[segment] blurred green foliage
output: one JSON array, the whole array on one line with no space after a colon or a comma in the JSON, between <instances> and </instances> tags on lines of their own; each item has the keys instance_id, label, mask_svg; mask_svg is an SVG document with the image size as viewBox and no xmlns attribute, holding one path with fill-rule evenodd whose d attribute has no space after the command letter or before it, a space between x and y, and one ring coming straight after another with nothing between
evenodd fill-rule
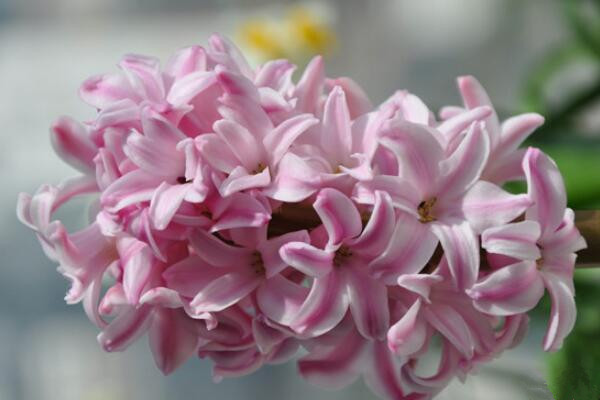
<instances>
[{"instance_id":1,"label":"blurred green foliage","mask_svg":"<svg viewBox=\"0 0 600 400\"><path fill-rule=\"evenodd\" d=\"M556 400L595 400L600 399L600 346L598 342L600 338L600 296L598 296L600 277L599 271L595 270L578 270L576 274L576 285L577 289L576 298L578 313L578 319L572 334L565 340L562 350L548 357L548 373L549 387Z\"/></svg>"},{"instance_id":2,"label":"blurred green foliage","mask_svg":"<svg viewBox=\"0 0 600 400\"><path fill-rule=\"evenodd\" d=\"M564 16L572 34L570 40L552 49L533 67L524 87L523 108L528 111L536 111L546 116L546 124L531 137L529 144L540 147L556 161L564 177L569 199L569 206L575 209L600 209L600 132L580 136L577 118L592 107L600 105L600 0L561 0ZM578 315L576 326L560 351L548 357L548 385L557 400L600 400L600 270L577 270L575 278ZM551 102L547 92L554 82L564 77L564 72L574 65L583 63L592 67L593 72L589 82L560 97L559 101ZM541 318L542 311L546 318L551 308L547 295L532 315ZM511 191L521 191L525 188L516 184L508 186Z\"/></svg>"}]
</instances>

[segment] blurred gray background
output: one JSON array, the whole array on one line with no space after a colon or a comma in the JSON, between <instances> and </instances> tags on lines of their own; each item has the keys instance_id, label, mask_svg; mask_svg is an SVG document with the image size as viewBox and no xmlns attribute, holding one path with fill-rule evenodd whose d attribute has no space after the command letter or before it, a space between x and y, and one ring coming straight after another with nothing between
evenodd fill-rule
<instances>
[{"instance_id":1,"label":"blurred gray background","mask_svg":"<svg viewBox=\"0 0 600 400\"><path fill-rule=\"evenodd\" d=\"M314 3L226 0L43 0L0 0L0 183L0 385L0 399L150 400L170 398L207 399L364 399L373 398L360 382L344 391L332 393L311 387L297 376L294 364L265 368L249 377L212 384L209 364L196 358L167 378L155 368L144 339L122 354L105 354L96 343L96 330L87 320L80 306L67 306L62 300L68 284L55 272L55 266L45 258L33 234L18 223L14 214L17 192L33 192L42 182L56 183L74 173L51 150L47 127L62 113L84 120L94 113L77 98L79 84L89 75L116 70L115 64L124 53L133 52L167 58L175 49L192 44L204 44L209 34L216 31L238 39L240 26L250 19L277 20L285 17L286 7L307 6L337 39L327 57L328 76L348 75L361 83L375 103L384 99L396 89L405 88L415 92L436 110L441 105L460 102L455 85L455 76L472 73L482 81L500 110L514 110L525 72L546 49L563 40L567 33L555 0L481 0L373 1L343 0ZM454 383L440 399L551 399L543 386L544 366L540 343L545 325L534 325L526 342L467 380L466 384ZM82 209L74 206L63 211L60 215L73 222L81 218Z\"/></svg>"}]
</instances>

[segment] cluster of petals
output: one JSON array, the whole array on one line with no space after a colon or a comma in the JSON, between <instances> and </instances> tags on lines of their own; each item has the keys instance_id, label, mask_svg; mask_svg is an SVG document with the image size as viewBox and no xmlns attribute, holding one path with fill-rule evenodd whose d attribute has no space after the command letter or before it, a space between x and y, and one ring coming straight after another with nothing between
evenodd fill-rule
<instances>
[{"instance_id":1,"label":"cluster of petals","mask_svg":"<svg viewBox=\"0 0 600 400\"><path fill-rule=\"evenodd\" d=\"M251 373L265 364L281 363L297 357L299 372L307 381L328 388L341 388L361 377L379 397L394 399L430 399L455 378L465 379L466 375L520 342L527 328L528 314L547 290L553 303L543 349L558 350L575 322L573 275L576 252L586 246L567 207L564 184L555 163L537 148L519 149L521 144L544 120L537 114L520 114L501 123L485 91L472 76L457 79L464 106L444 107L437 118L415 95L400 90L379 106L373 106L363 90L351 78L325 78L322 58L314 58L296 80L292 78L296 67L286 60L275 60L253 69L230 42L215 34L206 48L194 46L179 50L162 69L155 58L127 54L119 64L119 73L92 77L82 84L80 96L98 111L93 120L81 123L63 116L51 128L52 143L58 155L80 172L56 186L44 185L34 195L20 194L17 212L21 221L35 232L45 252L71 284L65 300L70 304L81 302L91 321L101 330L97 340L106 351L122 351L146 333L157 367L168 375L193 355L212 360L215 380ZM72 233L52 215L65 203L83 194L90 198L89 225ZM525 180L528 192L513 195L502 188L505 181ZM433 366L421 361L432 353L440 354Z\"/></svg>"}]
</instances>

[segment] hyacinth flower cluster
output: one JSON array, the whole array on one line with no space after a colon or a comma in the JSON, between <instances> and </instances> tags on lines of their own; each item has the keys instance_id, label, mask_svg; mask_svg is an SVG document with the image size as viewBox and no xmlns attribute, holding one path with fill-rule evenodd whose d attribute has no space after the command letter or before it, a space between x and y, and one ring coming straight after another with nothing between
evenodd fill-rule
<instances>
[{"instance_id":1,"label":"hyacinth flower cluster","mask_svg":"<svg viewBox=\"0 0 600 400\"><path fill-rule=\"evenodd\" d=\"M206 48L194 46L179 50L162 69L155 58L127 54L119 64L120 72L89 78L80 89L81 99L98 110L95 119L81 123L63 116L51 128L52 143L58 155L80 172L56 186L44 185L34 195L20 194L17 213L21 221L35 232L45 253L72 284L66 296L67 304L81 303L90 320L99 327L98 341L106 351L121 351L146 334L158 369L168 375L194 355L212 360L215 380L248 374L265 365L297 359L299 373L311 383L327 388L341 388L361 377L377 396L392 399L430 399L455 378L461 379L521 341L528 326L528 313L548 291L553 304L543 348L548 351L558 350L575 322L573 273L577 251L586 246L574 223L574 212L567 208L563 180L554 162L540 150L519 146L544 120L538 114L522 114L500 122L485 91L472 76L457 79L464 105L444 107L437 118L417 96L400 90L379 106L373 106L362 88L349 78L326 79L322 58L314 58L296 80L292 78L296 67L286 60L274 60L253 69L231 42L215 34ZM92 198L88 226L72 233L52 215L65 203L82 194ZM525 180L528 192L513 195L501 188L506 181ZM432 353L439 353L438 362L424 374L422 360Z\"/></svg>"}]
</instances>

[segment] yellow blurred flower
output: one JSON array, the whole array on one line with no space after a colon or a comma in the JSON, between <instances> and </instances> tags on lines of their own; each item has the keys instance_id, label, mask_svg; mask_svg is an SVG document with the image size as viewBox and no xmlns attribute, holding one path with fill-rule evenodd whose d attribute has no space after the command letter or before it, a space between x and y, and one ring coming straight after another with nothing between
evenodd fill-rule
<instances>
[{"instance_id":1,"label":"yellow blurred flower","mask_svg":"<svg viewBox=\"0 0 600 400\"><path fill-rule=\"evenodd\" d=\"M288 10L282 18L276 15L258 18L254 17L243 22L239 28L238 35L240 44L253 54L258 61L263 62L270 59L281 58L287 58L298 63L304 62L316 54L326 55L332 51L335 46L336 40L334 31L321 15L304 7L295 7Z\"/></svg>"}]
</instances>

